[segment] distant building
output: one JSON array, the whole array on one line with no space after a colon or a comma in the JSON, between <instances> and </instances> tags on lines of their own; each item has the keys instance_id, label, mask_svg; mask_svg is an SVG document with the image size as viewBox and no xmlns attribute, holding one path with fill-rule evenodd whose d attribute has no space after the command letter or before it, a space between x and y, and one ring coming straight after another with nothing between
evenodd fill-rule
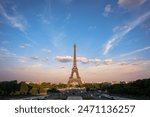
<instances>
[{"instance_id":1,"label":"distant building","mask_svg":"<svg viewBox=\"0 0 150 117\"><path fill-rule=\"evenodd\" d=\"M111 84L120 84L120 82L116 81L112 81Z\"/></svg>"},{"instance_id":2,"label":"distant building","mask_svg":"<svg viewBox=\"0 0 150 117\"><path fill-rule=\"evenodd\" d=\"M40 81L35 82L27 81L24 83L28 84L32 83L35 84L39 84L39 85L43 83Z\"/></svg>"}]
</instances>

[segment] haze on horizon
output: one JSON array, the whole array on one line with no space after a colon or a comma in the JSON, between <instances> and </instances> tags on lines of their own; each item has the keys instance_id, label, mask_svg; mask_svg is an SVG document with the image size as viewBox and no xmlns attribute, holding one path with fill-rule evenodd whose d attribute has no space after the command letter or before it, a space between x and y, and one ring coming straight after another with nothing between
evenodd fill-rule
<instances>
[{"instance_id":1,"label":"haze on horizon","mask_svg":"<svg viewBox=\"0 0 150 117\"><path fill-rule=\"evenodd\" d=\"M75 42L77 46L77 56L79 73L83 82L125 81L132 81L137 79L150 78L150 5L150 1L146 0L97 0L23 0L0 0L0 81L12 80L25 81L38 81L63 83L68 81L72 67L73 45Z\"/></svg>"}]
</instances>

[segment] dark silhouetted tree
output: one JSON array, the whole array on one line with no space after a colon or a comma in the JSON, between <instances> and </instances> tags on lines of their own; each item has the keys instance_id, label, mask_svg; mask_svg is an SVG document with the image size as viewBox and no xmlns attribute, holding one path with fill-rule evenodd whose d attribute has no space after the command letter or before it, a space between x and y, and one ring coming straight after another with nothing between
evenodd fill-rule
<instances>
[{"instance_id":1,"label":"dark silhouetted tree","mask_svg":"<svg viewBox=\"0 0 150 117\"><path fill-rule=\"evenodd\" d=\"M21 82L20 85L20 94L24 95L28 94L28 90L29 90L28 86L25 82Z\"/></svg>"}]
</instances>

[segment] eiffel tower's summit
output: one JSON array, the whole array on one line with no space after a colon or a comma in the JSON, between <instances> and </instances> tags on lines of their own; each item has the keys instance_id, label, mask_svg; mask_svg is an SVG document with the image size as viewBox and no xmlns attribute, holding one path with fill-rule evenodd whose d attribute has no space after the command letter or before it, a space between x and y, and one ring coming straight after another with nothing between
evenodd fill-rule
<instances>
[{"instance_id":1,"label":"eiffel tower's summit","mask_svg":"<svg viewBox=\"0 0 150 117\"><path fill-rule=\"evenodd\" d=\"M78 72L77 64L76 53L76 44L74 44L74 53L73 62L73 66L70 78L69 77L68 85L74 86L78 85L82 85L82 82ZM75 77L74 75L75 73Z\"/></svg>"}]
</instances>

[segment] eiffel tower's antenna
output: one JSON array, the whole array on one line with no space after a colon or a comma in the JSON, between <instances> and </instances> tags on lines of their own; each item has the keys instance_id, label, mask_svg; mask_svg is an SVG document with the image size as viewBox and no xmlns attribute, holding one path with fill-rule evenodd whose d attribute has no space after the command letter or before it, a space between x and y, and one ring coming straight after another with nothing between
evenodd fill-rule
<instances>
[{"instance_id":1,"label":"eiffel tower's antenna","mask_svg":"<svg viewBox=\"0 0 150 117\"><path fill-rule=\"evenodd\" d=\"M76 59L76 44L74 44L74 61L73 59L74 63L73 61L74 64L72 65L77 66Z\"/></svg>"}]
</instances>

